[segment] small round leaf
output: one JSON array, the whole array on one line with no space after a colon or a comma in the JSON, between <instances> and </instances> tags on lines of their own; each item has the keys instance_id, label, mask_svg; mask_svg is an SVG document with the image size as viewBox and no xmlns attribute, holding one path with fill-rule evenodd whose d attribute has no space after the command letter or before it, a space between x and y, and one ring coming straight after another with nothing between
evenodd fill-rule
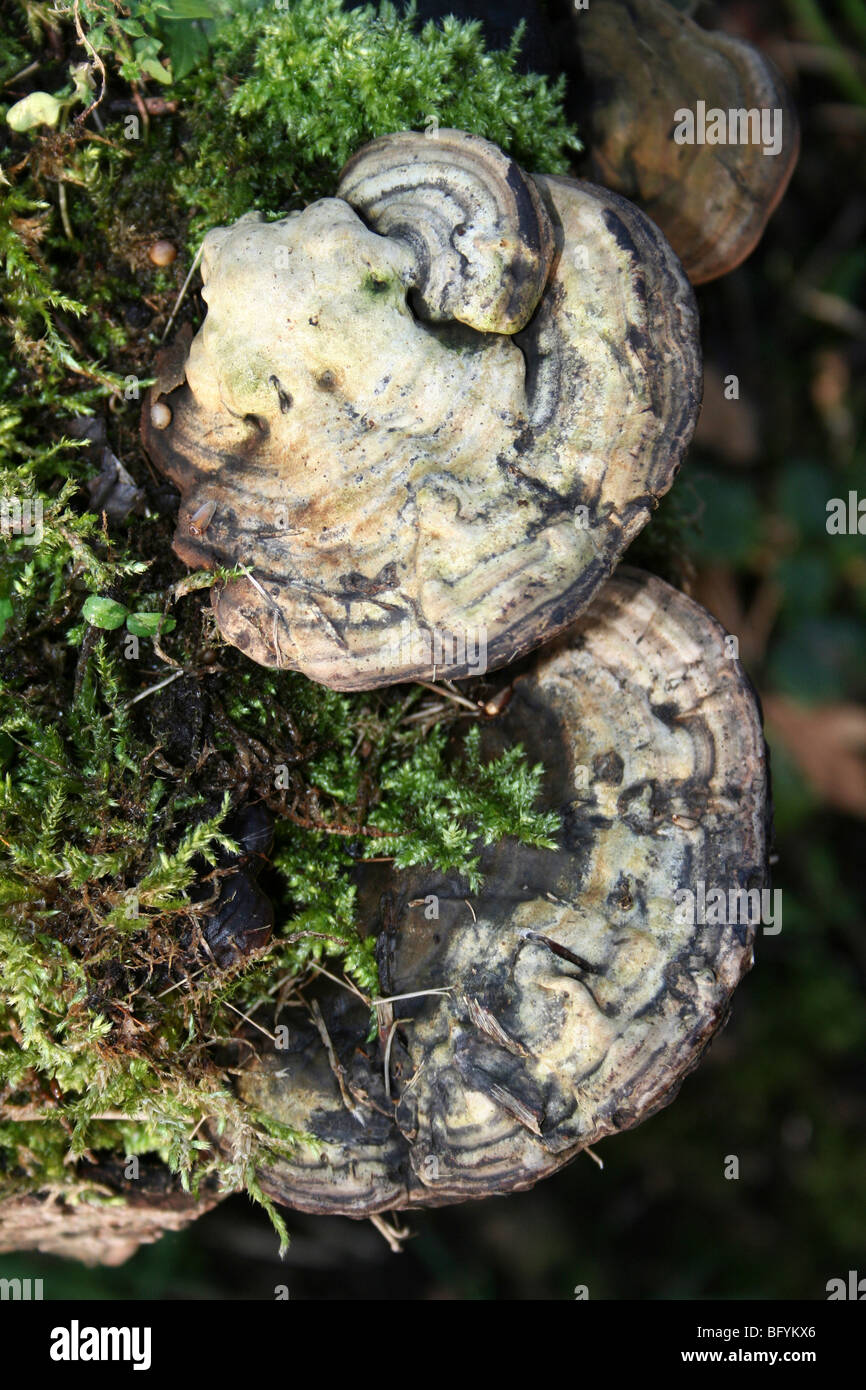
<instances>
[{"instance_id":1,"label":"small round leaf","mask_svg":"<svg viewBox=\"0 0 866 1390\"><path fill-rule=\"evenodd\" d=\"M6 121L12 130L21 133L41 124L53 127L58 123L63 104L54 96L43 91L36 91L17 102L7 110Z\"/></svg>"},{"instance_id":2,"label":"small round leaf","mask_svg":"<svg viewBox=\"0 0 866 1390\"><path fill-rule=\"evenodd\" d=\"M90 625L105 630L114 630L120 627L126 618L128 611L124 605L113 600L96 595L91 595L86 600L82 609L83 616Z\"/></svg>"},{"instance_id":3,"label":"small round leaf","mask_svg":"<svg viewBox=\"0 0 866 1390\"><path fill-rule=\"evenodd\" d=\"M131 634L141 637L148 637L172 631L176 625L176 620L157 612L138 612L129 614L127 618L127 629Z\"/></svg>"}]
</instances>

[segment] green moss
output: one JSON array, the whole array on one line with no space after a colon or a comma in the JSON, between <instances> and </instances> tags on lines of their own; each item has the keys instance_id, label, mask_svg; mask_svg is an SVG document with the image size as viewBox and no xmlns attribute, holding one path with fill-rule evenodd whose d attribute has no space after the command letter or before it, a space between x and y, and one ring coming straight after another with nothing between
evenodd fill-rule
<instances>
[{"instance_id":1,"label":"green moss","mask_svg":"<svg viewBox=\"0 0 866 1390\"><path fill-rule=\"evenodd\" d=\"M157 271L146 254L157 236L193 248L205 228L258 206L275 214L332 191L340 166L359 143L387 130L452 124L494 138L530 167L562 171L577 143L562 114L559 88L515 72L518 39L503 53L487 53L478 25L420 25L387 5L345 12L336 0L300 0L287 11L211 9L217 20L196 30L212 57L168 92L178 107L129 138L128 122L105 120L103 135L70 119L65 129L5 133L0 186L0 254L6 271L0 324L0 497L41 509L40 536L5 532L0 540L0 1094L0 1171L6 1191L60 1183L68 1193L87 1193L85 1152L157 1153L193 1189L209 1174L269 1205L257 1184L256 1162L299 1138L240 1108L210 1046L237 1032L237 1013L258 1009L273 978L299 977L317 961L346 972L371 999L379 991L372 940L358 914L354 870L363 858L390 858L399 867L425 863L463 875L468 891L478 885L478 849L507 835L549 844L556 822L533 809L540 777L515 749L488 768L479 759L477 730L451 744L458 708L433 729L405 718L424 696L419 686L350 697L319 688L297 675L264 671L217 642L203 595L174 589L187 573L169 551L173 522L154 513L111 525L89 512L85 484L97 472L93 452L68 435L76 414L109 413L109 442L140 486L150 475L136 436L140 401L124 385L133 376L142 388L187 265ZM266 952L223 973L200 950L203 911L190 893L230 842L225 831L232 809L253 799L272 807L278 827L266 885L276 909L276 928ZM154 61L184 67L178 34L167 29L168 4L81 2L80 19L104 62L110 91L122 98ZM11 14L12 72L39 58L38 83L66 91L68 74L44 61L45 24L60 24L74 52L71 6L61 3L57 19L32 6ZM240 1132L247 1158L218 1161L197 1126L204 1116ZM128 615L166 613L160 633L131 649ZM91 625L107 612L121 615L116 631ZM370 275L370 295L390 290Z\"/></svg>"},{"instance_id":2,"label":"green moss","mask_svg":"<svg viewBox=\"0 0 866 1390\"><path fill-rule=\"evenodd\" d=\"M298 0L288 8L255 7L250 13L242 9L215 36L209 65L185 84L191 95L188 113L193 137L177 179L178 196L191 213L196 236L209 225L231 221L253 206L274 214L332 193L344 162L364 142L393 130L457 127L492 139L528 168L563 174L580 145L562 110L563 85L515 70L521 42L517 32L508 49L492 52L485 45L481 25L449 19L421 25L413 9L401 15L391 3L345 10L340 0Z\"/></svg>"}]
</instances>

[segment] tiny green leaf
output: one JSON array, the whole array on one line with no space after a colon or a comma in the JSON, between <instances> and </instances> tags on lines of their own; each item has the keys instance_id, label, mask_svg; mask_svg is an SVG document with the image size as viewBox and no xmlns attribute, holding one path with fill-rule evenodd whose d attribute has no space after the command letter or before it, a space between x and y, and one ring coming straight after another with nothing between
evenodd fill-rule
<instances>
[{"instance_id":1,"label":"tiny green leaf","mask_svg":"<svg viewBox=\"0 0 866 1390\"><path fill-rule=\"evenodd\" d=\"M194 20L183 19L169 21L165 26L166 34L166 44L175 81L179 81L191 72L207 58L209 46L207 38L201 27Z\"/></svg>"},{"instance_id":2,"label":"tiny green leaf","mask_svg":"<svg viewBox=\"0 0 866 1390\"><path fill-rule=\"evenodd\" d=\"M119 628L127 617L128 610L124 605L111 599L95 595L90 595L85 602L82 609L83 616L91 626L110 631Z\"/></svg>"},{"instance_id":3,"label":"tiny green leaf","mask_svg":"<svg viewBox=\"0 0 866 1390\"><path fill-rule=\"evenodd\" d=\"M43 91L36 91L17 102L7 110L6 121L12 130L21 133L41 124L53 127L57 125L62 109L62 103L54 96Z\"/></svg>"},{"instance_id":4,"label":"tiny green leaf","mask_svg":"<svg viewBox=\"0 0 866 1390\"><path fill-rule=\"evenodd\" d=\"M94 90L94 84L90 64L86 62L74 64L70 67L70 73L74 86L73 99L86 104L89 100Z\"/></svg>"},{"instance_id":5,"label":"tiny green leaf","mask_svg":"<svg viewBox=\"0 0 866 1390\"><path fill-rule=\"evenodd\" d=\"M127 628L131 634L142 637L154 636L160 632L167 633L173 630L176 625L176 620L157 612L138 612L128 614L126 621Z\"/></svg>"},{"instance_id":6,"label":"tiny green leaf","mask_svg":"<svg viewBox=\"0 0 866 1390\"><path fill-rule=\"evenodd\" d=\"M148 75L158 81L165 84L170 84L173 80L172 75L165 66L159 62L156 58L149 57L139 58L139 64L142 70Z\"/></svg>"}]
</instances>

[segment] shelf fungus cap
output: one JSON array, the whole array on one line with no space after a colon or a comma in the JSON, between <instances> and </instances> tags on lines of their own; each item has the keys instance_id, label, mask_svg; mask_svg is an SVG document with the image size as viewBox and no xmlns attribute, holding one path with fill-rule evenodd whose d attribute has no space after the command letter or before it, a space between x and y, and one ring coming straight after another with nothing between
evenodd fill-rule
<instances>
[{"instance_id":1,"label":"shelf fungus cap","mask_svg":"<svg viewBox=\"0 0 866 1390\"><path fill-rule=\"evenodd\" d=\"M700 396L698 325L692 291L673 252L650 219L615 193L573 180L529 176L487 140L448 131L385 136L358 152L345 168L336 196L272 223L253 213L205 238L202 266L207 315L195 339L181 338L162 359L141 420L146 448L182 493L174 547L189 565L243 567L241 576L211 591L217 622L226 639L264 665L292 668L334 688L363 689L418 677L463 676L504 664L561 630L583 609L671 483L694 427ZM171 411L164 429L152 414L161 402Z\"/></svg>"},{"instance_id":2,"label":"shelf fungus cap","mask_svg":"<svg viewBox=\"0 0 866 1390\"><path fill-rule=\"evenodd\" d=\"M708 32L665 0L594 0L590 8L572 17L572 29L579 52L579 81L593 178L634 200L653 218L674 248L693 284L705 283L734 269L753 251L793 172L799 151L799 123L791 98L774 65L752 44L724 33Z\"/></svg>"},{"instance_id":3,"label":"shelf fungus cap","mask_svg":"<svg viewBox=\"0 0 866 1390\"><path fill-rule=\"evenodd\" d=\"M379 1035L368 1041L370 1013L353 994L320 978L306 996L310 1017L295 1008L275 1020L288 1026L288 1046L270 1052L250 1029L235 1083L247 1106L311 1136L312 1141L259 1169L262 1188L278 1201L305 1210L358 1216L394 1208L441 1204L529 1187L597 1140L633 1126L670 1101L728 1012L733 990L752 962L752 946L767 884L767 769L757 700L718 624L700 606L655 578L623 566L574 626L538 654L502 715L484 728L489 754L518 742L545 767L543 802L560 813L562 826L555 851L504 842L483 854L484 887L472 897L461 880L444 874L366 867L382 876L359 892L366 928L377 932L382 995L400 998L378 1007Z\"/></svg>"},{"instance_id":4,"label":"shelf fungus cap","mask_svg":"<svg viewBox=\"0 0 866 1390\"><path fill-rule=\"evenodd\" d=\"M513 334L526 327L544 292L555 251L554 227L535 182L493 143L457 131L443 130L429 136L411 132L381 137L362 148L344 167L337 191L378 233L406 243L412 258L412 289L421 317L433 322L457 321L482 332Z\"/></svg>"}]
</instances>

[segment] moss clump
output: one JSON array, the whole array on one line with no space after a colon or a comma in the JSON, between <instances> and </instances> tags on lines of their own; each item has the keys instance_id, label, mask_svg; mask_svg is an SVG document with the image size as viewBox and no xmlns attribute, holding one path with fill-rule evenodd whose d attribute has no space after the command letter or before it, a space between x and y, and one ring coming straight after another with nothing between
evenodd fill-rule
<instances>
[{"instance_id":1,"label":"moss clump","mask_svg":"<svg viewBox=\"0 0 866 1390\"><path fill-rule=\"evenodd\" d=\"M189 576L171 553L172 508L137 444L138 397L186 267L156 270L146 252L160 235L194 243L204 228L258 205L275 212L331 192L339 167L360 142L385 130L424 126L434 117L496 139L529 166L560 169L577 141L564 122L557 89L515 72L518 39L505 53L487 54L478 25L425 25L386 6L344 12L337 0L301 0L286 10L210 8L214 22L172 18L170 0L126 5L83 0L78 10L91 47L81 51L69 6L12 10L0 21L14 59L9 75L39 59L35 82L67 92L70 65L88 55L94 67L80 91L118 101L134 114L149 77L176 106L127 139L126 122L65 113L62 126L13 133L0 121L0 252L6 271L0 337L0 499L38 518L38 536L4 524L0 545L0 1169L4 1191L86 1187L88 1155L156 1153L194 1190L206 1176L257 1196L256 1163L263 1152L298 1138L239 1108L217 1058L245 1014L254 1015L278 978L288 991L325 961L372 998L378 989L372 939L357 918L355 870L359 860L387 858L400 867L428 862L478 885L478 848L508 835L546 845L557 825L533 809L540 776L515 749L490 767L480 761L476 732L456 737L461 710L415 686L347 697L314 686L300 676L261 670L218 642L202 590L225 576ZM262 879L275 905L275 929L268 947L222 971L206 950L201 884L219 885L233 811L263 801L277 817L275 845ZM76 435L76 417L95 417L142 495L134 514L113 521L90 511L87 484L100 470L100 449ZM152 69L183 71L180 23L199 26L188 43L212 48L199 73L171 84ZM243 1158L217 1161L199 1125L205 1117L241 1133ZM28 94L15 82L9 104Z\"/></svg>"},{"instance_id":2,"label":"moss clump","mask_svg":"<svg viewBox=\"0 0 866 1390\"><path fill-rule=\"evenodd\" d=\"M461 128L493 140L527 168L565 174L581 144L563 109L564 83L516 71L522 36L517 30L507 50L488 51L480 24L449 19L420 25L413 7L400 14L391 3L344 10L342 0L295 0L286 8L249 4L210 26L208 59L169 90L177 108L131 138L127 119L106 125L107 145L87 150L90 190L99 229L119 255L133 243L146 220L158 220L160 231L186 237L191 253L209 226L229 223L253 207L275 215L332 194L343 164L360 145L379 135L401 129Z\"/></svg>"},{"instance_id":3,"label":"moss clump","mask_svg":"<svg viewBox=\"0 0 866 1390\"><path fill-rule=\"evenodd\" d=\"M456 127L492 139L527 168L553 173L568 173L569 156L582 147L562 112L563 80L553 84L537 74L521 75L516 68L522 38L519 30L506 50L488 52L480 22L464 23L452 17L420 25L413 6L401 15L391 3L346 10L340 0L297 0L286 8L257 7L239 14L215 34L208 70L189 80L193 152L178 178L179 194L193 212L194 229L232 220L252 206L272 212L298 206L333 190L341 167L360 144L394 130Z\"/></svg>"}]
</instances>

